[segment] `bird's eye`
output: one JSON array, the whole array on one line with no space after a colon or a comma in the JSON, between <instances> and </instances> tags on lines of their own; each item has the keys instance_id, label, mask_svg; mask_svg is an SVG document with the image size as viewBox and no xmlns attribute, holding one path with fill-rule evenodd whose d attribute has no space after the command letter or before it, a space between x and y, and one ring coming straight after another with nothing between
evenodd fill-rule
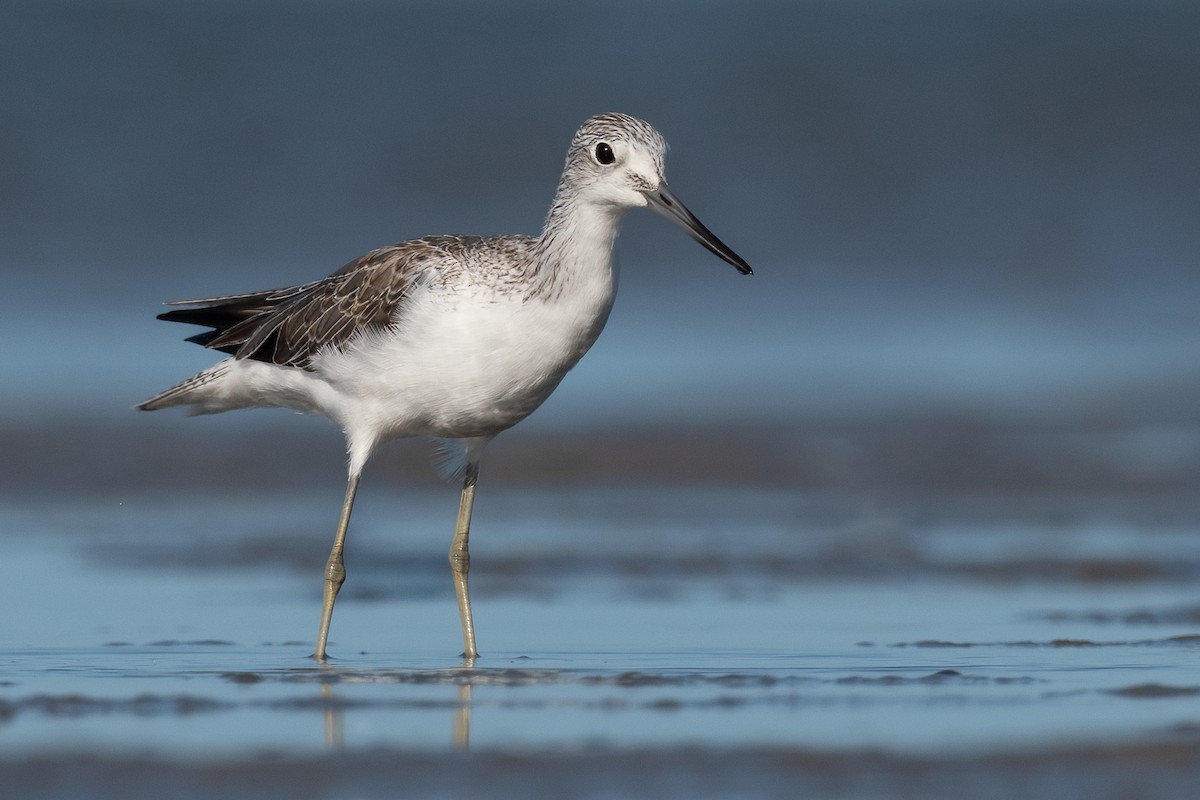
<instances>
[{"instance_id":1,"label":"bird's eye","mask_svg":"<svg viewBox=\"0 0 1200 800\"><path fill-rule=\"evenodd\" d=\"M601 142L596 145L594 153L597 162L603 165L607 165L612 164L615 160L615 156L612 148L607 142Z\"/></svg>"}]
</instances>

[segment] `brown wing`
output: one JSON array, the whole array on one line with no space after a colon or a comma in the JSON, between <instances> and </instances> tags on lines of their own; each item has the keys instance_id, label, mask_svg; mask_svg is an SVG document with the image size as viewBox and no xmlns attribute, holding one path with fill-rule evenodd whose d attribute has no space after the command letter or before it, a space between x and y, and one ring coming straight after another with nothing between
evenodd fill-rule
<instances>
[{"instance_id":1,"label":"brown wing","mask_svg":"<svg viewBox=\"0 0 1200 800\"><path fill-rule=\"evenodd\" d=\"M202 325L214 329L192 337L188 340L242 358L250 358L280 365L311 369L311 359L322 349L340 347L355 336L370 330L386 328L393 323L405 297L420 280L450 255L439 238L405 242L370 252L322 280L299 286L253 293L171 303L194 307L175 309L159 315L160 319Z\"/></svg>"}]
</instances>

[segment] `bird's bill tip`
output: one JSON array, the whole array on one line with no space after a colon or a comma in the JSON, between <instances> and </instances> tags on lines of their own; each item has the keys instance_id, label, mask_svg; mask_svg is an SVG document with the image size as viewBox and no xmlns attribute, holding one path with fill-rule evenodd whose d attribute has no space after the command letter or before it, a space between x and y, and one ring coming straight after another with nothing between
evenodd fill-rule
<instances>
[{"instance_id":1,"label":"bird's bill tip","mask_svg":"<svg viewBox=\"0 0 1200 800\"><path fill-rule=\"evenodd\" d=\"M717 237L663 184L656 190L645 193L648 207L672 221L710 251L734 267L742 274L751 275L753 271L749 264Z\"/></svg>"}]
</instances>

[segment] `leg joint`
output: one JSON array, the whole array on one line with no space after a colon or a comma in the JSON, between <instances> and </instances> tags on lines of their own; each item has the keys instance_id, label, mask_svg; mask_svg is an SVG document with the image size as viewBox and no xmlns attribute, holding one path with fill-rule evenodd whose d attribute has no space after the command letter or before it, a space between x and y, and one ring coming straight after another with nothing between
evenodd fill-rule
<instances>
[{"instance_id":1,"label":"leg joint","mask_svg":"<svg viewBox=\"0 0 1200 800\"><path fill-rule=\"evenodd\" d=\"M449 561L454 572L462 574L469 572L470 564L470 558L469 553L466 549L452 548L449 554Z\"/></svg>"},{"instance_id":2,"label":"leg joint","mask_svg":"<svg viewBox=\"0 0 1200 800\"><path fill-rule=\"evenodd\" d=\"M325 580L336 587L340 587L345 580L346 573L343 562L341 558L336 559L331 557L326 566L325 575Z\"/></svg>"}]
</instances>

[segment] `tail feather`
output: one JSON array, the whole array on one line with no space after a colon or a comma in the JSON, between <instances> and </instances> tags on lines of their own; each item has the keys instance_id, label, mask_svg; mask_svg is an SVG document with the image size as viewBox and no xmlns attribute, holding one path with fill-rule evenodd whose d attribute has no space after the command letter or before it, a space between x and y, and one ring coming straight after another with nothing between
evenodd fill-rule
<instances>
[{"instance_id":1,"label":"tail feather","mask_svg":"<svg viewBox=\"0 0 1200 800\"><path fill-rule=\"evenodd\" d=\"M150 411L181 405L195 405L190 413L197 414L205 413L205 401L209 399L210 392L206 391L206 387L223 376L228 368L228 364L222 362L187 379L136 405L137 410Z\"/></svg>"}]
</instances>

